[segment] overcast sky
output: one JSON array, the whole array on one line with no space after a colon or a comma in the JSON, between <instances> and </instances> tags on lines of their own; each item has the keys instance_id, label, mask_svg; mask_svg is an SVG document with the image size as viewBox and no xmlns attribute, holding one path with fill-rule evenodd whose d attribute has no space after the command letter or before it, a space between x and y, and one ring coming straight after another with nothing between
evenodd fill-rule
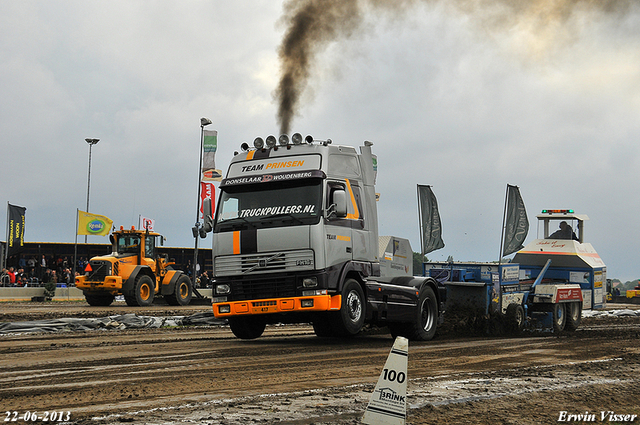
<instances>
[{"instance_id":1,"label":"overcast sky","mask_svg":"<svg viewBox=\"0 0 640 425\"><path fill-rule=\"evenodd\" d=\"M389 16L364 7L359 31L328 44L319 53L292 130L356 147L369 139L378 158L380 234L409 238L414 251L419 251L416 184L431 184L439 204L445 247L428 255L434 260L489 261L498 259L506 184L519 185L531 225L527 242L537 237L536 215L544 208L571 208L590 217L585 233L608 267L608 277L626 280L640 278L638 215L640 211L640 8L633 7L622 14L576 9L568 18L541 26L526 19L506 23L429 2L407 3L406 11ZM0 201L27 207L25 241L75 242L76 209L85 210L89 148L84 138L100 138L92 150L90 212L106 215L118 226L137 225L139 214L156 219L156 229L167 236L169 246L194 246L190 228L195 223L201 117L210 117L218 134L217 166L224 170L242 142L277 133L275 92L279 77L278 49L287 26L282 21L283 3L271 0L201 1L0 1L0 150L2 157ZM108 243L106 237L89 236L89 242ZM0 224L6 229L6 216L0 213ZM210 246L211 236L199 245Z\"/></svg>"}]
</instances>

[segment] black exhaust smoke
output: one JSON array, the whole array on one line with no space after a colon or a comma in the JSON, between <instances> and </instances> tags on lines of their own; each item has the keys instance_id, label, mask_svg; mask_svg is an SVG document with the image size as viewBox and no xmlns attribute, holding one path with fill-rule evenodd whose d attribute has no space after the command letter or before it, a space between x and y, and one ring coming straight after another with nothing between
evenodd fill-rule
<instances>
[{"instance_id":1,"label":"black exhaust smoke","mask_svg":"<svg viewBox=\"0 0 640 425\"><path fill-rule=\"evenodd\" d=\"M281 20L286 26L285 34L278 51L281 65L281 76L274 95L278 104L277 120L282 134L288 134L293 120L298 110L301 96L306 88L313 69L316 55L324 49L329 43L350 37L360 29L363 13L370 12L399 15L417 3L434 4L441 3L450 9L452 13L466 14L479 23L483 29L491 31L505 31L522 24L524 28L529 28L532 37L553 37L553 32L543 31L555 25L563 26L577 11L623 15L634 5L638 6L636 0L443 0L287 0L284 5L284 13ZM542 44L553 45L553 41Z\"/></svg>"}]
</instances>

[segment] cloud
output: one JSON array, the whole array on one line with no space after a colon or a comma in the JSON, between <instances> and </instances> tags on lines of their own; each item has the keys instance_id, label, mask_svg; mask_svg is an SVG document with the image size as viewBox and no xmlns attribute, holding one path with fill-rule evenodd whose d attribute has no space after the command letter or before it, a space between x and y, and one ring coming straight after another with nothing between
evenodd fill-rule
<instances>
[{"instance_id":1,"label":"cloud","mask_svg":"<svg viewBox=\"0 0 640 425\"><path fill-rule=\"evenodd\" d=\"M399 9L379 11L390 3L367 1L359 12L358 31L342 33L317 50L315 63L290 129L353 147L369 139L379 159L380 233L410 238L415 251L418 246L416 184L431 184L438 199L447 247L431 255L436 258L483 261L497 259L506 183L519 185L532 225L529 238L536 234L533 216L542 208L568 207L591 216L586 235L609 266L609 277L636 278L633 241L639 236L634 214L640 207L636 174L640 167L637 141L640 135L640 38L637 33L640 11L624 2L626 10L583 10L587 3L575 1L577 9L568 14L548 1L516 2L527 10L514 9L511 2L474 1L457 3L404 1ZM139 213L154 219L171 246L192 246L191 230L195 218L200 117L208 117L219 132L218 164L223 169L243 141L278 133L276 91L281 73L278 50L287 31L282 19L284 3L245 0L234 2L52 2L25 1L0 3L0 97L0 147L4 155L0 199L28 207L26 240L73 242L76 208L85 208L88 160L87 136L102 139L92 150L91 210L126 226L136 224ZM539 26L544 16L554 18L552 25ZM529 19L506 19L512 13Z\"/></svg>"}]
</instances>

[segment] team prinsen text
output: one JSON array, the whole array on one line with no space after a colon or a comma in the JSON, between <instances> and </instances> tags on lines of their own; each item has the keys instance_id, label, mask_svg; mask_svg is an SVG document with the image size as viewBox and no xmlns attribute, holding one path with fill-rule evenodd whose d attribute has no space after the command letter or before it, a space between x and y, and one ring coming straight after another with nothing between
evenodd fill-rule
<instances>
[{"instance_id":1,"label":"team prinsen text","mask_svg":"<svg viewBox=\"0 0 640 425\"><path fill-rule=\"evenodd\" d=\"M587 412L576 414L571 414L566 411L560 411L557 422L635 422L638 417L638 414L617 414L613 411L600 411L600 414Z\"/></svg>"}]
</instances>

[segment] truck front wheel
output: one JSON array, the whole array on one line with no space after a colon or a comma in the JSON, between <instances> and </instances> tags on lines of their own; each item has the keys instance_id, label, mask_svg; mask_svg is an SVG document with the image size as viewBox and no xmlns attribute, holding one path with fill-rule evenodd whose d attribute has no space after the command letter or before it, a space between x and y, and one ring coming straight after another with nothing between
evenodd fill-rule
<instances>
[{"instance_id":1,"label":"truck front wheel","mask_svg":"<svg viewBox=\"0 0 640 425\"><path fill-rule=\"evenodd\" d=\"M344 285L342 293L342 302L340 311L333 313L333 326L336 336L353 336L359 333L364 325L365 315L365 301L363 289L357 281L353 279L348 279Z\"/></svg>"},{"instance_id":2,"label":"truck front wheel","mask_svg":"<svg viewBox=\"0 0 640 425\"><path fill-rule=\"evenodd\" d=\"M265 329L266 323L262 317L258 316L243 316L241 317L230 317L228 320L229 325L233 333L237 338L244 339L255 339L261 336Z\"/></svg>"},{"instance_id":3,"label":"truck front wheel","mask_svg":"<svg viewBox=\"0 0 640 425\"><path fill-rule=\"evenodd\" d=\"M137 278L135 288L135 299L138 306L150 306L153 302L155 291L152 279L148 275L143 275Z\"/></svg>"}]
</instances>

